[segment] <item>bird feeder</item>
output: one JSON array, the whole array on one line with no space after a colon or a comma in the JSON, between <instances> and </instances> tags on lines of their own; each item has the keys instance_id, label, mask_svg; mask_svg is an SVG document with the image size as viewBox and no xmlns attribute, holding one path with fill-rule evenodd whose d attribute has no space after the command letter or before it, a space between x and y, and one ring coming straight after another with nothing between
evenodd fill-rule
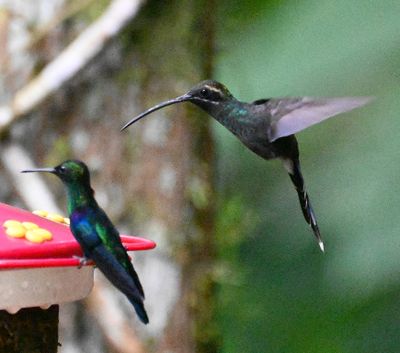
<instances>
[{"instance_id":1,"label":"bird feeder","mask_svg":"<svg viewBox=\"0 0 400 353\"><path fill-rule=\"evenodd\" d=\"M70 231L68 219L42 211L33 213L4 204L0 203L0 310L6 311L11 314L16 313L22 308L29 308L38 307L45 309L53 305L78 300L87 296L93 287L93 279L94 265L91 261L80 268L80 260L83 256L82 250ZM156 244L149 240L137 237L121 235L121 240L128 251L146 250L154 248ZM1 327L0 329L0 346L1 344Z\"/></svg>"}]
</instances>

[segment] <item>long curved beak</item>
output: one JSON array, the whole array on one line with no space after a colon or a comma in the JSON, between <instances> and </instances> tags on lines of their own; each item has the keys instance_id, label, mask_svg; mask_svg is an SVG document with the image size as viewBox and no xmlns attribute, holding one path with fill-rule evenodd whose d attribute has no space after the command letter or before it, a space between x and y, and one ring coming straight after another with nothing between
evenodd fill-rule
<instances>
[{"instance_id":1,"label":"long curved beak","mask_svg":"<svg viewBox=\"0 0 400 353\"><path fill-rule=\"evenodd\" d=\"M35 168L37 169L22 170L21 173L39 172L45 172L52 173L56 173L56 172L55 168Z\"/></svg>"},{"instance_id":2,"label":"long curved beak","mask_svg":"<svg viewBox=\"0 0 400 353\"><path fill-rule=\"evenodd\" d=\"M187 101L189 101L192 97L187 94L175 98L164 102L163 102L145 111L139 115L135 117L127 123L121 128L121 131L127 128L132 124L138 121L144 117L155 111L167 106Z\"/></svg>"}]
</instances>

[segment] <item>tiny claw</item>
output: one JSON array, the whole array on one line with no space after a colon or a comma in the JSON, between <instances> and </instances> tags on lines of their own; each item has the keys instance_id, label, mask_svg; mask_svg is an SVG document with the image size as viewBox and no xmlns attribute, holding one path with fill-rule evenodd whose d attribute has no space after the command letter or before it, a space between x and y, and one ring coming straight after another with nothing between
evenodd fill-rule
<instances>
[{"instance_id":1,"label":"tiny claw","mask_svg":"<svg viewBox=\"0 0 400 353\"><path fill-rule=\"evenodd\" d=\"M324 245L322 241L319 241L319 246L322 252L324 253L325 252L324 247Z\"/></svg>"},{"instance_id":2,"label":"tiny claw","mask_svg":"<svg viewBox=\"0 0 400 353\"><path fill-rule=\"evenodd\" d=\"M89 259L88 258L84 256L82 257L77 255L73 255L73 258L80 260L79 261L78 269L81 269L83 265L84 266L88 264L87 263L91 260Z\"/></svg>"}]
</instances>

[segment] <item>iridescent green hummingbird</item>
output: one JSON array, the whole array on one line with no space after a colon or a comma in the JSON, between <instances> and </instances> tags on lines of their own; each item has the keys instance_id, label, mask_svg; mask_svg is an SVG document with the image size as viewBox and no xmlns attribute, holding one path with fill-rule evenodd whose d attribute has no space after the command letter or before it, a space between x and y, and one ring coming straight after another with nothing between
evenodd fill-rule
<instances>
[{"instance_id":1,"label":"iridescent green hummingbird","mask_svg":"<svg viewBox=\"0 0 400 353\"><path fill-rule=\"evenodd\" d=\"M294 134L337 114L343 113L364 105L370 101L370 97L313 98L309 97L294 97L260 99L250 103L242 102L236 99L223 84L212 80L208 80L199 83L183 95L159 104L145 111L128 122L122 130L153 112L169 105L185 102L190 102L201 108L237 136L242 143L252 151L266 160L278 158L282 161L297 191L304 218L311 227L322 251L324 251L324 246L313 209L306 191L300 167L298 144Z\"/></svg>"},{"instance_id":2,"label":"iridescent green hummingbird","mask_svg":"<svg viewBox=\"0 0 400 353\"><path fill-rule=\"evenodd\" d=\"M104 211L97 203L94 197L94 192L90 184L90 177L88 168L83 162L75 160L68 160L53 168L40 168L21 171L25 173L30 172L46 172L54 174L59 177L66 187L67 193L67 206L70 219L70 229L83 251L85 257L80 260L83 265L88 259L92 259L96 265L109 281L125 295L134 307L138 316L143 323L147 324L149 320L143 304L144 292L138 276L122 243L118 232Z\"/></svg>"}]
</instances>

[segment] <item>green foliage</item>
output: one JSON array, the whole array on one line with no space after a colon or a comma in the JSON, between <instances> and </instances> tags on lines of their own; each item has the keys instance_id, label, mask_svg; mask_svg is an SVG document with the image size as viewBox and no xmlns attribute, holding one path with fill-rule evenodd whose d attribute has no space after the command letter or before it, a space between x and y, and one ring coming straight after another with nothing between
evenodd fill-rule
<instances>
[{"instance_id":1,"label":"green foliage","mask_svg":"<svg viewBox=\"0 0 400 353\"><path fill-rule=\"evenodd\" d=\"M240 281L220 281L220 320L224 334L224 353L245 352L325 352L397 352L400 345L399 265L400 233L399 151L400 115L399 101L400 53L398 43L400 3L392 1L282 1L225 1L220 5L218 46L219 52L216 78L224 82L239 99L250 100L271 96L296 95L334 96L351 95L372 95L378 97L373 104L307 130L298 135L304 176L328 251L323 256L302 217L297 198L288 177L278 162L265 162L247 150L228 132L216 125L215 131L219 144L219 190L223 197L219 218L233 225L231 220L246 214L251 216L245 227L230 228L220 221L219 238L220 253L230 269L241 272ZM221 241L221 232L226 240L232 234L233 240Z\"/></svg>"}]
</instances>

